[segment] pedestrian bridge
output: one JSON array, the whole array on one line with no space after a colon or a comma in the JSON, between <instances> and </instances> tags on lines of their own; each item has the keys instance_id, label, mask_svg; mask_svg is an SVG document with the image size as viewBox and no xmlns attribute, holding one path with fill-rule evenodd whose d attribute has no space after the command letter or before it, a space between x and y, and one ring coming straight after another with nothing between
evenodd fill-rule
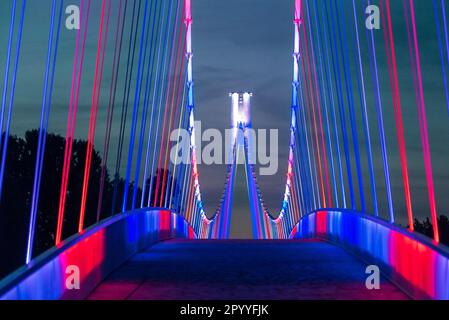
<instances>
[{"instance_id":1,"label":"pedestrian bridge","mask_svg":"<svg viewBox=\"0 0 449 320\"><path fill-rule=\"evenodd\" d=\"M274 115L282 107L290 114L283 124L287 134L284 183L281 190L279 212L269 212L257 179L252 136L251 92L231 93L232 113L229 164L223 192L215 211L207 211L198 165L201 145L196 136L196 109L194 89L191 0L80 0L80 27L69 37L63 28L64 0L39 1L13 0L0 10L0 21L10 22L9 33L4 32L4 76L0 113L0 244L7 244L1 253L9 272L19 265L23 266L0 281L1 299L328 299L449 299L449 249L442 243L447 242L448 182L447 170L449 91L447 75L449 62L449 39L445 1L433 1L434 10L421 10L426 1L381 1L382 32L365 24L366 2L292 0L293 77L284 84L291 87L291 103L277 105L276 96L270 112ZM229 240L239 151L243 151L253 241ZM31 28L34 9L49 17L48 46L40 55L34 53L42 28ZM16 86L16 79L40 86L39 97L30 98L26 109L14 100L31 94L27 86ZM374 274L379 269L380 290L369 290L365 284ZM73 66L57 55L60 41L64 58L73 46ZM416 227L424 217L429 237L420 236ZM428 11L435 13L435 32L430 33ZM178 154L180 141L188 143L186 154ZM428 47L440 49L423 51L421 35L425 35ZM30 131L25 134L10 131L17 126ZM216 110L208 109L209 120L217 116ZM385 56L379 57L382 36ZM392 36L402 31L400 44ZM173 135L180 128L187 136ZM66 115L68 125L59 127Z\"/></svg>"},{"instance_id":2,"label":"pedestrian bridge","mask_svg":"<svg viewBox=\"0 0 449 320\"><path fill-rule=\"evenodd\" d=\"M362 214L343 211L319 211L305 217L296 227L290 240L197 240L192 230L184 220L168 210L153 209L138 211L117 216L65 241L60 245L3 280L0 284L1 299L217 299L402 299L417 298L448 299L449 252L431 241ZM367 265L376 265L381 269L380 290L370 290L366 288ZM73 272L71 266L79 267L79 289L71 288Z\"/></svg>"}]
</instances>

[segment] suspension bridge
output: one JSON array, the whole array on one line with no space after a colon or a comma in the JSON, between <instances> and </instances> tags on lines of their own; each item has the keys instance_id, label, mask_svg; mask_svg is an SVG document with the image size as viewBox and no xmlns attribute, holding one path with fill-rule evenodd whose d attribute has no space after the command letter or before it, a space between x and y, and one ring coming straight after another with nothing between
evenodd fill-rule
<instances>
[{"instance_id":1,"label":"suspension bridge","mask_svg":"<svg viewBox=\"0 0 449 320\"><path fill-rule=\"evenodd\" d=\"M18 138L11 135L12 125L25 119L14 118L15 96L28 94L15 88L21 76L21 53L36 31L25 23L37 5L25 0L11 0L0 14L9 27L1 31L4 42L0 62L4 62L0 121L1 135L0 193L2 204L2 242L13 248L19 262L0 282L1 299L333 299L449 299L449 249L442 243L440 217L448 184L443 174L436 174L431 162L444 156L448 144L429 129L429 117L447 121L449 106L447 75L449 64L449 40L445 1L434 0L432 16L438 43L433 82L442 97L438 104L428 104L423 59L430 52L422 46L424 40L417 21L420 13L413 0L403 0L402 7L392 7L390 1L320 1L294 0L291 97L291 114L285 187L279 212L268 212L253 161L254 141L251 135L251 93L232 93L231 98L233 135L230 144L230 159L221 200L215 211L206 212L198 163L195 121L195 102L191 0L79 0L79 27L66 38L66 0L52 0L38 9L49 23L46 48L39 79L32 79L41 92L37 127L29 154L33 164L16 172L12 164L26 161L17 155ZM233 197L238 165L237 156L243 150L253 240L230 240ZM52 115L61 111L55 100L66 92L64 138L55 152L53 145L59 140L49 131ZM7 203L18 192L25 192L21 224L11 225ZM173 152L175 160L185 156L188 161L173 161L172 150L182 138L171 136L175 129L186 129L189 134L188 156ZM366 289L367 265L377 265L382 273L379 291ZM365 7L378 4L381 29L367 28ZM416 217L429 216L432 239L414 231ZM395 19L401 19L406 46L397 46ZM17 233L20 228L27 230L16 248L4 235ZM85 129L86 141L75 140L75 129ZM72 50L70 69L59 61ZM30 178L16 190L9 187L24 176ZM80 108L89 109L88 118L76 119ZM403 78L411 79L411 90L401 90ZM419 177L422 188L413 193L413 182ZM419 150L420 157L411 159L410 150ZM406 76L397 69L407 62ZM417 133L409 133L409 127L417 128ZM411 167L423 170L418 176ZM80 277L79 286L71 280ZM84 81L92 88L85 91Z\"/></svg>"}]
</instances>

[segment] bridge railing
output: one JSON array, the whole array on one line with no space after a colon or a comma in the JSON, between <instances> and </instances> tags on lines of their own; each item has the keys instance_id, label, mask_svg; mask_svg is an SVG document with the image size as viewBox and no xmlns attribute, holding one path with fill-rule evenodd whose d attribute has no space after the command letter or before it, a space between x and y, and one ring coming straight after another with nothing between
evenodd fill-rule
<instances>
[{"instance_id":1,"label":"bridge railing","mask_svg":"<svg viewBox=\"0 0 449 320\"><path fill-rule=\"evenodd\" d=\"M136 253L154 243L173 238L195 238L193 230L183 218L166 209L142 209L136 211L117 215L70 238L36 258L29 264L19 269L0 282L0 299L15 300L19 299L34 300L83 299L107 276Z\"/></svg>"},{"instance_id":2,"label":"bridge railing","mask_svg":"<svg viewBox=\"0 0 449 320\"><path fill-rule=\"evenodd\" d=\"M337 209L317 210L306 216L297 224L292 233L291 238L316 238L325 240L343 247L369 263L377 265L387 277L400 287L413 298L426 299L449 299L449 249L431 239L409 231L380 219L357 212Z\"/></svg>"}]
</instances>

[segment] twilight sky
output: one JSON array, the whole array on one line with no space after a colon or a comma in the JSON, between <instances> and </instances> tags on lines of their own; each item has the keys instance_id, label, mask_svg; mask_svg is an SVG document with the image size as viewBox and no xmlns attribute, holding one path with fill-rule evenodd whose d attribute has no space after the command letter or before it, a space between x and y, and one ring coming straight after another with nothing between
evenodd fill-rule
<instances>
[{"instance_id":1,"label":"twilight sky","mask_svg":"<svg viewBox=\"0 0 449 320\"><path fill-rule=\"evenodd\" d=\"M252 109L253 127L279 130L279 170L277 175L258 178L268 209L277 213L281 204L287 160L291 91L293 34L293 0L193 0L193 31L196 116L205 128L226 129L230 122L230 100L227 94L232 91L250 91L254 93ZM419 43L421 52L424 87L438 211L445 214L449 213L449 198L447 194L449 183L448 158L449 119L444 99L444 91L432 2L417 0L415 5ZM28 5L12 123L11 133L21 135L28 129L38 127L49 23L51 0L34 1L30 0ZM422 218L429 214L417 116L403 10L401 1L391 1L402 103L414 210L415 215ZM403 223L406 216L387 63L382 30L376 32L376 40L384 117L395 211L399 222ZM76 33L62 28L50 125L49 131L63 134L65 130L74 46ZM374 101L364 27L364 7L361 1L356 1L363 54L364 79L366 83L369 115L377 184L382 215L386 217L385 191ZM89 32L76 133L76 138L86 138L93 78L95 58L101 1L92 1L92 13ZM225 174L225 167L200 165L201 184L207 212L214 210L222 193ZM234 205L233 235L243 237L249 234L249 217L243 167L235 190ZM4 73L7 38L12 0L0 1L0 76ZM110 75L107 71L104 76L97 130L96 149L102 149ZM362 166L364 170L364 191L369 194L369 180L364 147L361 146ZM118 1L113 0L112 17L116 16ZM106 71L112 62L112 53L106 56ZM343 0L347 11L352 10L351 1ZM358 102L356 98L357 120L361 121ZM111 35L107 46L111 52L113 43ZM112 144L116 143L118 134L112 137ZM348 36L353 37L353 29L349 29ZM0 88L3 88L3 75L0 79ZM121 102L121 92L116 99ZM356 71L353 65L353 78ZM363 135L360 128L359 137Z\"/></svg>"}]
</instances>

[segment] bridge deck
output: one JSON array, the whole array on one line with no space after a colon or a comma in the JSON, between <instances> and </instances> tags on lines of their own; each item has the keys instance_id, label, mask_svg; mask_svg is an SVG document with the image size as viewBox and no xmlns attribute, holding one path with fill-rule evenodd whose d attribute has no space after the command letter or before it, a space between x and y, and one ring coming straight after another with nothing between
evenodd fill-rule
<instances>
[{"instance_id":1,"label":"bridge deck","mask_svg":"<svg viewBox=\"0 0 449 320\"><path fill-rule=\"evenodd\" d=\"M382 278L380 290L369 290L365 288L366 266L340 248L319 241L293 241L280 243L276 241L181 241L173 240L157 244L138 254L116 271L90 295L89 299L162 299L237 299L287 299L291 300L302 299L408 299L405 295L389 282Z\"/></svg>"}]
</instances>

